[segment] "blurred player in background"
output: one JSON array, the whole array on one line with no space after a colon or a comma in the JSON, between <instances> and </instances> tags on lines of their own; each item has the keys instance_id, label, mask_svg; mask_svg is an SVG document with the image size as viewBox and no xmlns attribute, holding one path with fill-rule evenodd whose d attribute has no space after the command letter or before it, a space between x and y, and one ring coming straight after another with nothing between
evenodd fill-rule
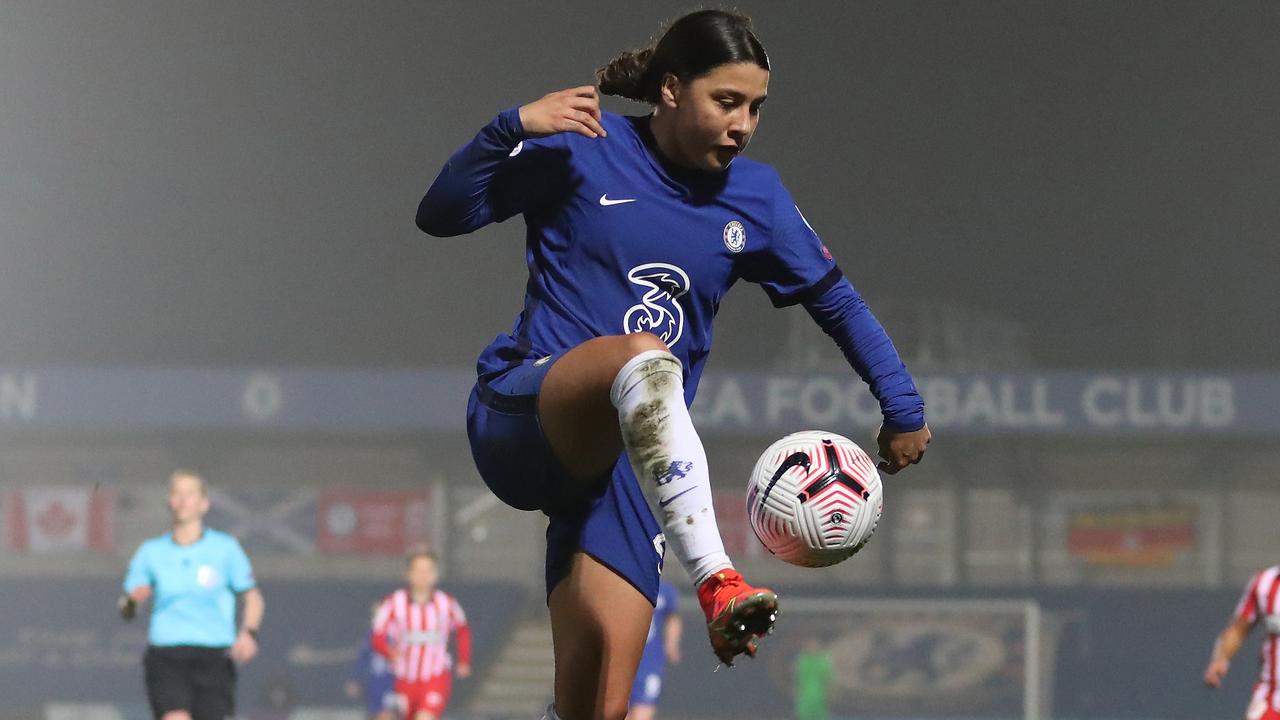
<instances>
[{"instance_id":1,"label":"blurred player in background","mask_svg":"<svg viewBox=\"0 0 1280 720\"><path fill-rule=\"evenodd\" d=\"M653 720L656 716L656 707L660 698L667 664L679 664L681 660L680 645L682 630L682 621L678 613L678 596L674 587L664 580L660 580L659 589L644 650L632 689L628 720Z\"/></svg>"},{"instance_id":2,"label":"blurred player in background","mask_svg":"<svg viewBox=\"0 0 1280 720\"><path fill-rule=\"evenodd\" d=\"M813 636L807 637L803 647L797 655L793 669L795 720L828 720L830 716L827 705L827 689L833 674L833 663L829 652L823 648L820 638Z\"/></svg>"},{"instance_id":3,"label":"blurred player in background","mask_svg":"<svg viewBox=\"0 0 1280 720\"><path fill-rule=\"evenodd\" d=\"M1261 674L1255 685L1246 713L1247 720L1280 720L1280 566L1274 566L1255 574L1247 586L1230 622L1217 638L1203 679L1209 687L1218 688L1229 669L1230 661L1242 646L1250 630L1260 622L1264 625L1265 636L1261 653Z\"/></svg>"},{"instance_id":4,"label":"blurred player in background","mask_svg":"<svg viewBox=\"0 0 1280 720\"><path fill-rule=\"evenodd\" d=\"M364 697L367 715L370 720L394 720L397 706L395 694L395 677L386 658L373 649L373 640L375 633L372 624L376 619L381 602L376 602L372 607L371 627L367 633L352 668L351 675L345 689L348 697L355 699Z\"/></svg>"},{"instance_id":5,"label":"blurred player in background","mask_svg":"<svg viewBox=\"0 0 1280 720\"><path fill-rule=\"evenodd\" d=\"M124 620L131 620L142 602L153 600L144 669L149 702L156 720L222 720L233 715L237 664L248 662L258 651L257 639L264 612L264 600L256 584L249 559L235 537L204 526L203 519L209 508L209 498L203 478L194 472L179 469L170 478L168 504L174 521L171 532L142 542L129 563L119 607ZM239 630L235 624L236 595L244 601Z\"/></svg>"},{"instance_id":6,"label":"blurred player in background","mask_svg":"<svg viewBox=\"0 0 1280 720\"><path fill-rule=\"evenodd\" d=\"M471 634L464 612L456 600L436 587L439 577L437 557L430 550L417 549L407 554L406 587L395 591L384 600L375 615L371 643L374 650L389 660L395 679L395 690L404 720L437 720L442 716L452 690L453 659L448 648L450 636L456 637L457 664L456 671L459 679L471 676Z\"/></svg>"},{"instance_id":7,"label":"blurred player in background","mask_svg":"<svg viewBox=\"0 0 1280 720\"><path fill-rule=\"evenodd\" d=\"M888 336L801 214L773 168L741 157L756 128L769 80L769 58L746 17L717 9L691 13L672 23L654 47L622 54L597 71L600 91L650 104L653 114L629 118L601 111L596 87L573 87L503 112L449 159L418 206L417 225L432 236L457 236L522 213L526 225L528 277L525 306L511 333L500 335L481 355L468 410L468 433L477 467L491 491L510 506L548 514L547 588L555 651L555 699L547 717L623 719L658 590L662 554L669 543L697 589L714 653L726 664L742 653L752 655L777 616L777 595L746 583L725 553L714 515L706 454L688 411L711 347L712 321L725 294L738 278L762 285L776 306L802 305L838 345L879 401L884 420L879 440L883 468L890 474L919 461L929 440L922 400Z\"/></svg>"}]
</instances>

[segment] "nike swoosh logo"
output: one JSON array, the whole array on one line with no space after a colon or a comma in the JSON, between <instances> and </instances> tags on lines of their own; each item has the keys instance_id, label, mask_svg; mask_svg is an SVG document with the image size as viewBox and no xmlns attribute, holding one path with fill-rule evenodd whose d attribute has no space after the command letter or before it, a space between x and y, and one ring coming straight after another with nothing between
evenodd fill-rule
<instances>
[{"instance_id":1,"label":"nike swoosh logo","mask_svg":"<svg viewBox=\"0 0 1280 720\"><path fill-rule=\"evenodd\" d=\"M609 199L606 193L601 196L598 203L603 206L609 206L635 202L636 198L626 199Z\"/></svg>"},{"instance_id":2,"label":"nike swoosh logo","mask_svg":"<svg viewBox=\"0 0 1280 720\"><path fill-rule=\"evenodd\" d=\"M665 507L672 502L683 495L688 493L695 489L691 487L687 489L664 501L660 500L659 505L661 507Z\"/></svg>"},{"instance_id":3,"label":"nike swoosh logo","mask_svg":"<svg viewBox=\"0 0 1280 720\"><path fill-rule=\"evenodd\" d=\"M794 452L785 459L775 472L766 487L759 503L760 514L762 519L766 510L767 498L776 484L785 473L794 467L799 466L808 471L811 464L811 459L807 453L801 452Z\"/></svg>"}]
</instances>

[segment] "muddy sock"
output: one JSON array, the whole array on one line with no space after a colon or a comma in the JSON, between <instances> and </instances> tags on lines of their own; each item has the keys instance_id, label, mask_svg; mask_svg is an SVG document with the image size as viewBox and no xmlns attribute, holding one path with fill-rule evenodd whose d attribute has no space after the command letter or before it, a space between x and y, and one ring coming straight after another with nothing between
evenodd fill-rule
<instances>
[{"instance_id":1,"label":"muddy sock","mask_svg":"<svg viewBox=\"0 0 1280 720\"><path fill-rule=\"evenodd\" d=\"M666 540L697 587L714 572L732 566L724 550L714 512L706 455L685 403L681 363L667 351L653 350L638 354L620 370L612 386L611 399L618 411L622 436L631 466L657 519L664 528Z\"/></svg>"}]
</instances>

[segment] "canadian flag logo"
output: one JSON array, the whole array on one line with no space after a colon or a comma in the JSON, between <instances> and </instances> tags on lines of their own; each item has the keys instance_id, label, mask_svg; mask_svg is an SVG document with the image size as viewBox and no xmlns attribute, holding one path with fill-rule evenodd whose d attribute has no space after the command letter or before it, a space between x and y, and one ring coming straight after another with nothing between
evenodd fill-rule
<instances>
[{"instance_id":1,"label":"canadian flag logo","mask_svg":"<svg viewBox=\"0 0 1280 720\"><path fill-rule=\"evenodd\" d=\"M115 495L111 489L65 486L61 487L33 487L14 489L6 492L7 537L9 550L34 553L87 550L105 552L112 550L114 543L114 519Z\"/></svg>"}]
</instances>

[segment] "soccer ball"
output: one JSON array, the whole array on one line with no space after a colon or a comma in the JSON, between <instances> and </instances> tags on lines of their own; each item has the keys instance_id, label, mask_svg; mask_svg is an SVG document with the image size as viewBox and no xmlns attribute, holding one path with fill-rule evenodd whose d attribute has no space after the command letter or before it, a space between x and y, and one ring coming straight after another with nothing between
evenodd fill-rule
<instances>
[{"instance_id":1,"label":"soccer ball","mask_svg":"<svg viewBox=\"0 0 1280 720\"><path fill-rule=\"evenodd\" d=\"M820 431L804 431L789 435L774 443L761 455L752 473L747 495L747 510L750 523L758 539L770 553L789 563L809 567L829 566L841 562L857 552L866 544L875 529L883 508L881 479L874 463L854 442L837 434Z\"/></svg>"}]
</instances>

